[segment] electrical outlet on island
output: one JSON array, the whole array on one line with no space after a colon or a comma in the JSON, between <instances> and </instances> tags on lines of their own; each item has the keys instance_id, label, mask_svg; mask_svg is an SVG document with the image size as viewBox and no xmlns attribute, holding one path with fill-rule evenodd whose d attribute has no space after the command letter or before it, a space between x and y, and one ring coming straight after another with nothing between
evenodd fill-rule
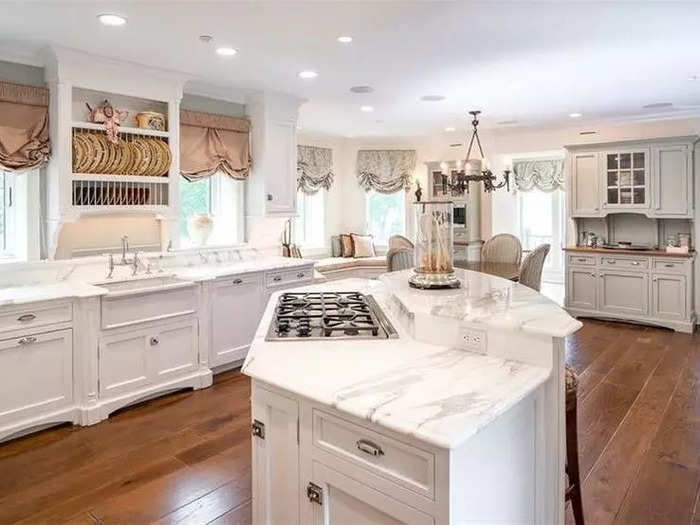
<instances>
[{"instance_id":1,"label":"electrical outlet on island","mask_svg":"<svg viewBox=\"0 0 700 525\"><path fill-rule=\"evenodd\" d=\"M464 326L461 326L459 334L459 344L460 348L473 352L485 355L487 349L486 332L484 331Z\"/></svg>"}]
</instances>

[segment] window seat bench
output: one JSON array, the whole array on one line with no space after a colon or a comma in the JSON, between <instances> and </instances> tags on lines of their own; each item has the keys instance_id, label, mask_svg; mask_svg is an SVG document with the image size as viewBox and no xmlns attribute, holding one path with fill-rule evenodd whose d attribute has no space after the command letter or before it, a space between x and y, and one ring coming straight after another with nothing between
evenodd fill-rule
<instances>
[{"instance_id":1,"label":"window seat bench","mask_svg":"<svg viewBox=\"0 0 700 525\"><path fill-rule=\"evenodd\" d=\"M356 277L372 279L387 271L386 260L386 256L382 255L378 256L362 258L340 257L329 257L316 260L315 270L320 273L329 281L342 279L352 277Z\"/></svg>"}]
</instances>

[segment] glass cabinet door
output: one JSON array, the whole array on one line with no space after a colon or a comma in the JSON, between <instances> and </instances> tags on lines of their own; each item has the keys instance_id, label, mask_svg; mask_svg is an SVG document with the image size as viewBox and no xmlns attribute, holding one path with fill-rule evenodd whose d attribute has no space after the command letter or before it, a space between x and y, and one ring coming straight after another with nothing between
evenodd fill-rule
<instances>
[{"instance_id":1,"label":"glass cabinet door","mask_svg":"<svg viewBox=\"0 0 700 525\"><path fill-rule=\"evenodd\" d=\"M638 207L646 205L648 190L647 155L646 151L636 151L632 152L606 153L605 170L606 205L611 206L633 206Z\"/></svg>"}]
</instances>

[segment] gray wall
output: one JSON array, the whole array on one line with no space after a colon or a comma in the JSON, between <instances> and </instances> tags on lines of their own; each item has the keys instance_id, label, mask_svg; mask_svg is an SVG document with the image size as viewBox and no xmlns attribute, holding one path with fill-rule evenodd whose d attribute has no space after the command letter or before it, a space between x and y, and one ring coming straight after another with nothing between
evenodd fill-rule
<instances>
[{"instance_id":1,"label":"gray wall","mask_svg":"<svg viewBox=\"0 0 700 525\"><path fill-rule=\"evenodd\" d=\"M241 104L214 99L185 93L181 101L181 109L224 115L235 117L245 117L245 105Z\"/></svg>"},{"instance_id":2,"label":"gray wall","mask_svg":"<svg viewBox=\"0 0 700 525\"><path fill-rule=\"evenodd\" d=\"M44 68L3 61L0 61L0 81L12 82L17 84L30 85L42 87L45 85L44 80Z\"/></svg>"}]
</instances>

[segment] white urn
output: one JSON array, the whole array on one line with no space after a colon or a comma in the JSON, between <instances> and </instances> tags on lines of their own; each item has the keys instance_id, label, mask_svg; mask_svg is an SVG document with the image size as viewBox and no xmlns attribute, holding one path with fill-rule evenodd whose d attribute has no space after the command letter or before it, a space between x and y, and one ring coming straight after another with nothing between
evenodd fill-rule
<instances>
[{"instance_id":1,"label":"white urn","mask_svg":"<svg viewBox=\"0 0 700 525\"><path fill-rule=\"evenodd\" d=\"M209 215L201 214L199 215L194 215L188 218L187 225L188 234L193 245L200 247L205 246L213 230L213 218Z\"/></svg>"}]
</instances>

